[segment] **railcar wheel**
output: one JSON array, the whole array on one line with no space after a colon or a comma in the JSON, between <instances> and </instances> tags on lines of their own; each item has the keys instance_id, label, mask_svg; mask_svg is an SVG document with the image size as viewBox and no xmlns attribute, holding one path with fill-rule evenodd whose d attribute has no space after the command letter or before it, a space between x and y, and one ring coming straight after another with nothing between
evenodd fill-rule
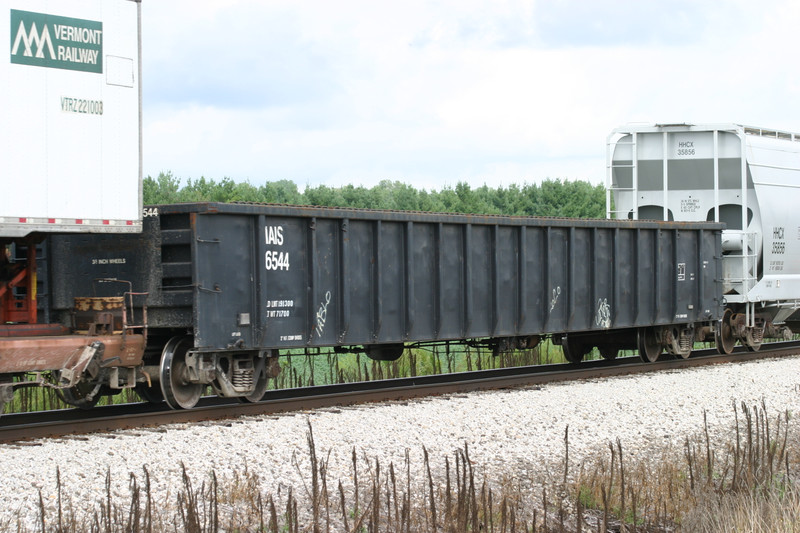
<instances>
[{"instance_id":1,"label":"railcar wheel","mask_svg":"<svg viewBox=\"0 0 800 533\"><path fill-rule=\"evenodd\" d=\"M613 360L617 358L620 349L616 348L607 346L600 346L599 349L600 354L604 360Z\"/></svg>"},{"instance_id":2,"label":"railcar wheel","mask_svg":"<svg viewBox=\"0 0 800 533\"><path fill-rule=\"evenodd\" d=\"M173 409L189 409L195 406L201 397L204 388L203 384L188 382L187 369L185 360L186 354L191 345L190 337L174 337L168 341L163 350L160 369L160 379L161 389L165 402Z\"/></svg>"},{"instance_id":3,"label":"railcar wheel","mask_svg":"<svg viewBox=\"0 0 800 533\"><path fill-rule=\"evenodd\" d=\"M715 340L716 348L719 354L731 354L737 341L733 335L733 329L731 325L732 313L731 309L726 309L722 318L715 329Z\"/></svg>"},{"instance_id":4,"label":"railcar wheel","mask_svg":"<svg viewBox=\"0 0 800 533\"><path fill-rule=\"evenodd\" d=\"M570 363L576 364L581 362L586 352L585 346L577 340L568 336L563 337L561 345L565 359Z\"/></svg>"},{"instance_id":5,"label":"railcar wheel","mask_svg":"<svg viewBox=\"0 0 800 533\"><path fill-rule=\"evenodd\" d=\"M656 362L663 350L660 340L658 338L657 329L654 327L646 327L644 328L640 328L637 333L637 343L640 357L643 362Z\"/></svg>"}]
</instances>

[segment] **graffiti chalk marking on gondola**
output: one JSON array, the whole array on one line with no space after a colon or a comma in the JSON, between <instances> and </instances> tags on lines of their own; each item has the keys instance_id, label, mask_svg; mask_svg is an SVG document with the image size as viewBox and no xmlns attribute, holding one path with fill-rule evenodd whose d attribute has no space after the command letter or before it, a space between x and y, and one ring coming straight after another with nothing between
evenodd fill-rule
<instances>
[{"instance_id":1,"label":"graffiti chalk marking on gondola","mask_svg":"<svg viewBox=\"0 0 800 533\"><path fill-rule=\"evenodd\" d=\"M558 301L558 299L561 293L561 287L559 286L555 288L554 288L552 292L552 296L550 309L551 313L554 309Z\"/></svg>"},{"instance_id":2,"label":"graffiti chalk marking on gondola","mask_svg":"<svg viewBox=\"0 0 800 533\"><path fill-rule=\"evenodd\" d=\"M325 295L325 300L320 305L318 310L316 314L316 319L317 323L315 328L317 333L319 337L323 336L325 326L327 318L327 309L332 297L331 292L327 291Z\"/></svg>"},{"instance_id":3,"label":"graffiti chalk marking on gondola","mask_svg":"<svg viewBox=\"0 0 800 533\"><path fill-rule=\"evenodd\" d=\"M609 329L611 326L611 315L610 306L606 298L601 298L603 299L598 299L598 306L596 316L596 325L605 329Z\"/></svg>"}]
</instances>

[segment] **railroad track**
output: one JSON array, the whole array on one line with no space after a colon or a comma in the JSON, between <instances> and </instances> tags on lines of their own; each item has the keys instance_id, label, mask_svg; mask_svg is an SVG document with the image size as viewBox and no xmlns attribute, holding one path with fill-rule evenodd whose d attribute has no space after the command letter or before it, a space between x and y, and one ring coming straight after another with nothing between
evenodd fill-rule
<instances>
[{"instance_id":1,"label":"railroad track","mask_svg":"<svg viewBox=\"0 0 800 533\"><path fill-rule=\"evenodd\" d=\"M383 401L394 401L483 390L531 386L553 382L616 376L795 355L800 354L800 340L766 345L757 353L738 348L730 355L718 355L714 349L697 351L688 359L673 359L665 355L655 363L642 363L637 356L584 362L579 365L562 364L529 366L407 378L268 391L262 402L246 404L214 397L204 398L196 408L189 410L171 410L165 404L135 403L93 408L88 410L73 409L31 413L3 415L0 419L0 442L17 442L42 438L204 421L228 419L243 416L253 416Z\"/></svg>"}]
</instances>

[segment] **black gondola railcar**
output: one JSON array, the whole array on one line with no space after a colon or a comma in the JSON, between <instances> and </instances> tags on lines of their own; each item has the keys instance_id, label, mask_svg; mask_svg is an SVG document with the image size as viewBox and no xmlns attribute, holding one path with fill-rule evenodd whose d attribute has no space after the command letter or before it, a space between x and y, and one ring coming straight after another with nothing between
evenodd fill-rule
<instances>
[{"instance_id":1,"label":"black gondola railcar","mask_svg":"<svg viewBox=\"0 0 800 533\"><path fill-rule=\"evenodd\" d=\"M686 358L695 340L712 336L721 311L720 263L720 224L566 219L438 214L250 204L201 203L160 206L150 210L141 235L112 237L99 235L53 236L50 241L51 274L50 313L65 323L70 319L74 295L105 291L101 296L113 296L114 284L96 285L96 279L126 280L135 291L147 293L148 347L137 381L160 381L162 393L172 407L192 407L207 383L222 395L259 399L280 351L311 347L362 350L376 360L395 360L409 344L466 341L484 343L498 351L531 346L546 334L562 345L569 361L578 362L595 345L605 357L614 357L620 348L638 348L643 358L654 361L664 349Z\"/></svg>"}]
</instances>

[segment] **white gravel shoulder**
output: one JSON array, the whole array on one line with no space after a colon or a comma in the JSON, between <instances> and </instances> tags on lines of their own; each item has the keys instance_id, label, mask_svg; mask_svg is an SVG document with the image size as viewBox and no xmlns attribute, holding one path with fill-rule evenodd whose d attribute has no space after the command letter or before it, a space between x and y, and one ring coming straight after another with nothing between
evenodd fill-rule
<instances>
[{"instance_id":1,"label":"white gravel shoulder","mask_svg":"<svg viewBox=\"0 0 800 533\"><path fill-rule=\"evenodd\" d=\"M62 488L74 501L95 502L105 497L105 477L110 471L113 497L128 502L130 472L142 482L144 467L150 472L152 493L157 502L171 502L181 486L181 463L195 480L202 482L213 469L221 480L246 470L260 479L262 490L283 493L289 485L300 495L309 472L307 434L310 420L319 457L327 458L329 486L352 482L352 452L355 447L359 456L402 467L408 450L413 465L422 465L422 446L427 449L433 462L442 463L444 458L468 443L472 463L495 479L524 472L529 476L559 471L563 464L565 427L569 426L571 462L602 450L619 438L629 456L642 456L669 447L680 449L686 437L700 433L705 411L712 436L726 435L733 426L734 403L765 404L770 415L800 410L800 356L787 358L587 381L551 384L533 388L484 392L412 401L303 412L267 417L246 417L232 421L116 432L84 438L58 438L25 445L0 445L3 473L0 483L0 522L19 513L35 516L41 491L46 507L56 505L56 468L60 470Z\"/></svg>"}]
</instances>

